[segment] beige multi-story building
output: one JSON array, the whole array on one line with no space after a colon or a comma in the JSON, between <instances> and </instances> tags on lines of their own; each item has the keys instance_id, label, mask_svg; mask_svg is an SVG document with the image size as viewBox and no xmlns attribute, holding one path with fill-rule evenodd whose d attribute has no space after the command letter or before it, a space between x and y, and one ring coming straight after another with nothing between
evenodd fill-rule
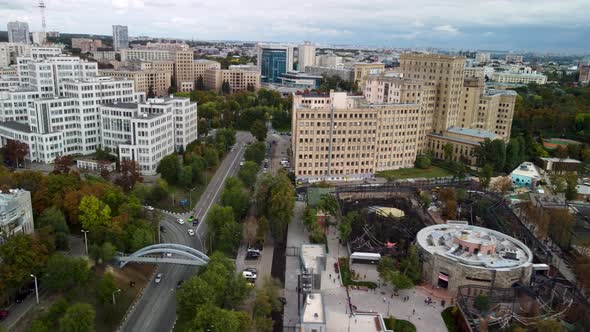
<instances>
[{"instance_id":1,"label":"beige multi-story building","mask_svg":"<svg viewBox=\"0 0 590 332\"><path fill-rule=\"evenodd\" d=\"M304 72L306 67L315 65L316 61L316 47L310 42L306 42L303 44L298 46L298 69L300 72Z\"/></svg>"},{"instance_id":2,"label":"beige multi-story building","mask_svg":"<svg viewBox=\"0 0 590 332\"><path fill-rule=\"evenodd\" d=\"M343 60L341 56L339 56L331 54L324 54L326 55L321 55L316 57L316 61L315 65L322 67L338 67L343 65ZM310 65L308 66L312 66L314 65Z\"/></svg>"},{"instance_id":3,"label":"beige multi-story building","mask_svg":"<svg viewBox=\"0 0 590 332\"><path fill-rule=\"evenodd\" d=\"M96 51L100 48L104 46L102 46L102 41L98 39L96 40L84 38L72 38L71 41L72 44L72 48L76 48L80 49L82 53L92 52Z\"/></svg>"},{"instance_id":4,"label":"beige multi-story building","mask_svg":"<svg viewBox=\"0 0 590 332\"><path fill-rule=\"evenodd\" d=\"M364 78L368 75L373 75L381 73L385 70L385 65L382 63L355 63L353 67L354 83L356 83L362 91L365 88L362 86Z\"/></svg>"},{"instance_id":5,"label":"beige multi-story building","mask_svg":"<svg viewBox=\"0 0 590 332\"><path fill-rule=\"evenodd\" d=\"M203 59L198 59L193 61L194 70L194 80L198 79L199 76L202 76L204 78L206 72L209 70L221 69L221 65L219 62L211 60Z\"/></svg>"},{"instance_id":6,"label":"beige multi-story building","mask_svg":"<svg viewBox=\"0 0 590 332\"><path fill-rule=\"evenodd\" d=\"M461 93L463 86L465 61L464 57L449 56L434 54L402 53L400 57L400 69L405 78L424 80L426 84L436 87L435 107L433 118L433 130L440 133L450 127L455 126L458 121L459 111L460 107Z\"/></svg>"},{"instance_id":7,"label":"beige multi-story building","mask_svg":"<svg viewBox=\"0 0 590 332\"><path fill-rule=\"evenodd\" d=\"M505 57L506 62L509 63L513 63L518 64L523 63L524 59L522 55L519 55L507 54Z\"/></svg>"},{"instance_id":8,"label":"beige multi-story building","mask_svg":"<svg viewBox=\"0 0 590 332\"><path fill-rule=\"evenodd\" d=\"M29 56L31 52L31 46L27 44L21 43L8 43L2 42L4 43L0 43L0 68L8 66L12 64L16 64L18 57Z\"/></svg>"},{"instance_id":9,"label":"beige multi-story building","mask_svg":"<svg viewBox=\"0 0 590 332\"><path fill-rule=\"evenodd\" d=\"M475 150L487 139L491 140L502 139L500 136L488 131L466 128L452 127L440 133L432 133L428 134L428 145L427 149L438 159L445 159L445 145L450 144L452 149L452 155L448 157L452 160L465 163L469 165L476 165L476 159Z\"/></svg>"},{"instance_id":10,"label":"beige multi-story building","mask_svg":"<svg viewBox=\"0 0 590 332\"><path fill-rule=\"evenodd\" d=\"M204 84L206 89L218 92L222 91L223 82L228 82L229 84L231 93L243 91L258 91L260 88L260 72L256 70L230 69L208 69L204 75Z\"/></svg>"},{"instance_id":11,"label":"beige multi-story building","mask_svg":"<svg viewBox=\"0 0 590 332\"><path fill-rule=\"evenodd\" d=\"M122 49L121 52L121 61L123 62L135 60L152 61L165 61L174 60L174 54L171 50L161 49Z\"/></svg>"},{"instance_id":12,"label":"beige multi-story building","mask_svg":"<svg viewBox=\"0 0 590 332\"><path fill-rule=\"evenodd\" d=\"M193 51L190 50L186 51L177 51L173 52L174 56L174 78L177 91L181 92L192 91L194 88L195 78L194 66Z\"/></svg>"},{"instance_id":13,"label":"beige multi-story building","mask_svg":"<svg viewBox=\"0 0 590 332\"><path fill-rule=\"evenodd\" d=\"M144 92L148 97L163 96L168 94L168 91L171 85L172 75L169 71L162 71L154 69L134 70L101 70L98 71L100 76L109 76L115 78L126 78L134 80L135 92ZM154 96L150 96L150 89L154 94Z\"/></svg>"},{"instance_id":14,"label":"beige multi-story building","mask_svg":"<svg viewBox=\"0 0 590 332\"><path fill-rule=\"evenodd\" d=\"M529 73L507 72L495 72L491 78L496 82L502 83L523 84L535 83L540 85L547 84L547 76L542 74L536 73Z\"/></svg>"},{"instance_id":15,"label":"beige multi-story building","mask_svg":"<svg viewBox=\"0 0 590 332\"><path fill-rule=\"evenodd\" d=\"M464 70L464 77L467 78L476 78L484 80L485 78L485 68L483 67L465 67Z\"/></svg>"},{"instance_id":16,"label":"beige multi-story building","mask_svg":"<svg viewBox=\"0 0 590 332\"><path fill-rule=\"evenodd\" d=\"M490 53L484 52L478 52L475 59L477 63L483 64L491 61L491 58Z\"/></svg>"},{"instance_id":17,"label":"beige multi-story building","mask_svg":"<svg viewBox=\"0 0 590 332\"><path fill-rule=\"evenodd\" d=\"M588 63L584 64L580 64L579 67L579 82L582 83L589 83L590 81L590 64Z\"/></svg>"}]
</instances>

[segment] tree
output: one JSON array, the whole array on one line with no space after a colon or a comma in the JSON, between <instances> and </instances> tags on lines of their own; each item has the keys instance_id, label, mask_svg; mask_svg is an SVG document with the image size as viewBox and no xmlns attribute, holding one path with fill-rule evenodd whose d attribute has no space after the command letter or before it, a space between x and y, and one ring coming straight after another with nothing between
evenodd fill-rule
<instances>
[{"instance_id":1,"label":"tree","mask_svg":"<svg viewBox=\"0 0 590 332\"><path fill-rule=\"evenodd\" d=\"M148 99L151 98L155 98L156 96L154 90L154 86L152 85L150 85L148 89L147 97Z\"/></svg>"},{"instance_id":2,"label":"tree","mask_svg":"<svg viewBox=\"0 0 590 332\"><path fill-rule=\"evenodd\" d=\"M195 83L195 90L201 91L205 90L205 86L203 76L201 75L199 75Z\"/></svg>"},{"instance_id":3,"label":"tree","mask_svg":"<svg viewBox=\"0 0 590 332\"><path fill-rule=\"evenodd\" d=\"M247 91L250 92L255 92L256 88L254 84L250 83L248 83L247 86Z\"/></svg>"},{"instance_id":4,"label":"tree","mask_svg":"<svg viewBox=\"0 0 590 332\"><path fill-rule=\"evenodd\" d=\"M491 178L493 175L493 169L492 165L488 164L486 164L480 171L478 175L478 178L480 183L483 188L487 188L490 184Z\"/></svg>"},{"instance_id":5,"label":"tree","mask_svg":"<svg viewBox=\"0 0 590 332\"><path fill-rule=\"evenodd\" d=\"M112 297L113 292L117 291L117 284L116 286L114 275L107 272L102 275L97 284L97 289L96 295L99 302L104 305L110 303L111 303Z\"/></svg>"},{"instance_id":6,"label":"tree","mask_svg":"<svg viewBox=\"0 0 590 332\"><path fill-rule=\"evenodd\" d=\"M46 264L49 253L47 248L39 239L29 235L20 234L16 234L7 239L0 247L0 260L3 264L0 264L0 295L7 288L15 288L20 287L25 280L30 280L30 274L35 274L41 271L42 267Z\"/></svg>"},{"instance_id":7,"label":"tree","mask_svg":"<svg viewBox=\"0 0 590 332\"><path fill-rule=\"evenodd\" d=\"M492 166L493 170L499 172L503 170L506 160L506 149L504 141L497 139L492 141L489 139L485 139L475 150L475 154L477 159L477 163L480 167L488 164Z\"/></svg>"},{"instance_id":8,"label":"tree","mask_svg":"<svg viewBox=\"0 0 590 332\"><path fill-rule=\"evenodd\" d=\"M88 280L90 272L87 261L83 258L76 258L64 256L56 253L55 255L51 256L47 264L46 272L43 278L44 283L48 289L58 291L70 289L83 284Z\"/></svg>"},{"instance_id":9,"label":"tree","mask_svg":"<svg viewBox=\"0 0 590 332\"><path fill-rule=\"evenodd\" d=\"M45 209L41 215L35 220L35 225L36 229L38 229L49 226L50 226L54 233L55 231L56 242L55 244L58 249L66 249L69 247L68 238L69 232L70 234L69 228L66 222L65 217L61 210L54 206L52 207Z\"/></svg>"},{"instance_id":10,"label":"tree","mask_svg":"<svg viewBox=\"0 0 590 332\"><path fill-rule=\"evenodd\" d=\"M234 212L236 216L240 219L246 215L250 202L249 196L247 192L243 189L243 183L238 179L234 177L229 177L226 181L224 189L221 196L221 204L225 206L230 206Z\"/></svg>"},{"instance_id":11,"label":"tree","mask_svg":"<svg viewBox=\"0 0 590 332\"><path fill-rule=\"evenodd\" d=\"M443 151L444 159L447 160L447 161L452 159L453 153L453 147L452 143L446 143L443 147Z\"/></svg>"},{"instance_id":12,"label":"tree","mask_svg":"<svg viewBox=\"0 0 590 332\"><path fill-rule=\"evenodd\" d=\"M177 183L185 188L190 188L193 182L193 173L192 168L189 164L189 166L184 166L180 168L180 172L178 174Z\"/></svg>"},{"instance_id":13,"label":"tree","mask_svg":"<svg viewBox=\"0 0 590 332\"><path fill-rule=\"evenodd\" d=\"M202 306L215 305L216 298L218 295L215 291L206 281L199 277L192 277L185 283L182 286L176 295L177 305L177 312L180 318L187 321L194 317L195 312Z\"/></svg>"},{"instance_id":14,"label":"tree","mask_svg":"<svg viewBox=\"0 0 590 332\"><path fill-rule=\"evenodd\" d=\"M106 242L101 245L95 244L91 246L89 251L90 255L96 264L109 261L115 257L117 249L111 242Z\"/></svg>"},{"instance_id":15,"label":"tree","mask_svg":"<svg viewBox=\"0 0 590 332\"><path fill-rule=\"evenodd\" d=\"M207 149L206 147L204 154L204 158L206 161L208 167L211 168L217 166L219 162L219 153L216 149L212 147L208 147Z\"/></svg>"},{"instance_id":16,"label":"tree","mask_svg":"<svg viewBox=\"0 0 590 332\"><path fill-rule=\"evenodd\" d=\"M250 330L251 323L250 319L245 312L228 310L213 306L202 306L197 313L195 318L193 321L193 329L199 331L222 332L237 332Z\"/></svg>"},{"instance_id":17,"label":"tree","mask_svg":"<svg viewBox=\"0 0 590 332\"><path fill-rule=\"evenodd\" d=\"M238 176L242 181L247 188L250 188L255 184L257 175L259 170L259 165L252 161L245 161L243 167L242 165L238 173Z\"/></svg>"},{"instance_id":18,"label":"tree","mask_svg":"<svg viewBox=\"0 0 590 332\"><path fill-rule=\"evenodd\" d=\"M224 207L217 205L213 205L206 216L206 221L208 228L208 235L210 238L214 249L227 253L233 253L239 245L241 230L240 225L236 222L233 211L231 207Z\"/></svg>"},{"instance_id":19,"label":"tree","mask_svg":"<svg viewBox=\"0 0 590 332\"><path fill-rule=\"evenodd\" d=\"M320 199L317 205L317 208L335 217L339 217L340 215L340 206L338 201L335 195L329 194L325 194L321 195Z\"/></svg>"},{"instance_id":20,"label":"tree","mask_svg":"<svg viewBox=\"0 0 590 332\"><path fill-rule=\"evenodd\" d=\"M59 322L60 328L60 332L92 332L96 329L94 327L95 313L94 309L90 304L82 303L76 303L69 307L66 311L64 315Z\"/></svg>"},{"instance_id":21,"label":"tree","mask_svg":"<svg viewBox=\"0 0 590 332\"><path fill-rule=\"evenodd\" d=\"M268 197L266 213L267 218L271 221L270 226L271 232L275 240L279 242L283 242L287 226L290 221L293 214L294 202L294 189L288 177L283 173L279 173L273 180Z\"/></svg>"},{"instance_id":22,"label":"tree","mask_svg":"<svg viewBox=\"0 0 590 332\"><path fill-rule=\"evenodd\" d=\"M136 161L132 160L123 160L120 164L120 175L115 182L120 186L127 192L131 191L135 186L135 184L139 182L143 182L143 178L139 169L139 165Z\"/></svg>"},{"instance_id":23,"label":"tree","mask_svg":"<svg viewBox=\"0 0 590 332\"><path fill-rule=\"evenodd\" d=\"M422 169L426 169L430 167L432 162L430 157L425 155L416 156L415 167Z\"/></svg>"},{"instance_id":24,"label":"tree","mask_svg":"<svg viewBox=\"0 0 590 332\"><path fill-rule=\"evenodd\" d=\"M70 166L71 167L73 163L73 159L71 156L67 155L61 155L63 156L59 156L54 159L54 168L53 173L56 174L69 174L70 170Z\"/></svg>"},{"instance_id":25,"label":"tree","mask_svg":"<svg viewBox=\"0 0 590 332\"><path fill-rule=\"evenodd\" d=\"M222 84L222 88L221 89L223 94L227 94L226 95L231 93L231 87L229 82L225 80L224 80Z\"/></svg>"},{"instance_id":26,"label":"tree","mask_svg":"<svg viewBox=\"0 0 590 332\"><path fill-rule=\"evenodd\" d=\"M250 131L252 134L257 140L262 142L266 140L267 134L267 128L265 124L262 120L256 120L250 129Z\"/></svg>"},{"instance_id":27,"label":"tree","mask_svg":"<svg viewBox=\"0 0 590 332\"><path fill-rule=\"evenodd\" d=\"M502 176L504 177L499 177L494 180L494 181L490 183L490 189L495 192L501 193L502 195L506 195L507 192L511 190L513 185L511 176Z\"/></svg>"},{"instance_id":28,"label":"tree","mask_svg":"<svg viewBox=\"0 0 590 332\"><path fill-rule=\"evenodd\" d=\"M111 222L111 208L92 195L82 197L79 208L80 213L79 218L81 224L84 229L101 234L110 228Z\"/></svg>"},{"instance_id":29,"label":"tree","mask_svg":"<svg viewBox=\"0 0 590 332\"><path fill-rule=\"evenodd\" d=\"M352 231L352 220L349 218L344 217L338 228L339 230L340 238L343 243L349 242L348 241Z\"/></svg>"},{"instance_id":30,"label":"tree","mask_svg":"<svg viewBox=\"0 0 590 332\"><path fill-rule=\"evenodd\" d=\"M173 184L177 182L177 176L180 171L180 165L179 160L176 154L171 154L162 158L156 170L161 174L162 178L168 182L168 183Z\"/></svg>"},{"instance_id":31,"label":"tree","mask_svg":"<svg viewBox=\"0 0 590 332\"><path fill-rule=\"evenodd\" d=\"M569 172L565 174L565 180L566 184L565 195L567 200L574 200L577 198L577 194L578 176L573 172Z\"/></svg>"},{"instance_id":32,"label":"tree","mask_svg":"<svg viewBox=\"0 0 590 332\"><path fill-rule=\"evenodd\" d=\"M265 143L263 142L256 142L258 143L251 144L247 147L244 153L244 157L246 161L252 161L259 165L261 164L264 159L266 154Z\"/></svg>"},{"instance_id":33,"label":"tree","mask_svg":"<svg viewBox=\"0 0 590 332\"><path fill-rule=\"evenodd\" d=\"M29 148L27 144L23 142L16 140L8 139L4 148L4 155L5 159L11 163L14 167L19 167L20 163L23 162L25 157L29 152Z\"/></svg>"}]
</instances>

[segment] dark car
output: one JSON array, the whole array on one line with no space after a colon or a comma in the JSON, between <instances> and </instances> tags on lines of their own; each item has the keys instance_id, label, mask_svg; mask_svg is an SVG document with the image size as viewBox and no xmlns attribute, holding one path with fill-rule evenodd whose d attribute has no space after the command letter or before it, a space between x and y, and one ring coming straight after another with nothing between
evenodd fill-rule
<instances>
[{"instance_id":1,"label":"dark car","mask_svg":"<svg viewBox=\"0 0 590 332\"><path fill-rule=\"evenodd\" d=\"M199 224L199 220L200 219L196 218L192 221L192 225L194 226L197 226Z\"/></svg>"},{"instance_id":2,"label":"dark car","mask_svg":"<svg viewBox=\"0 0 590 332\"><path fill-rule=\"evenodd\" d=\"M20 303L24 301L30 293L28 292L19 292L15 297L15 303Z\"/></svg>"},{"instance_id":3,"label":"dark car","mask_svg":"<svg viewBox=\"0 0 590 332\"><path fill-rule=\"evenodd\" d=\"M181 287L184 281L185 280L180 279L182 280L179 280L176 286L177 289Z\"/></svg>"},{"instance_id":4,"label":"dark car","mask_svg":"<svg viewBox=\"0 0 590 332\"><path fill-rule=\"evenodd\" d=\"M160 232L165 233L166 233L166 228L164 226L160 226Z\"/></svg>"},{"instance_id":5,"label":"dark car","mask_svg":"<svg viewBox=\"0 0 590 332\"><path fill-rule=\"evenodd\" d=\"M252 251L248 251L246 255L246 260L255 260L257 259L262 255L258 252Z\"/></svg>"},{"instance_id":6,"label":"dark car","mask_svg":"<svg viewBox=\"0 0 590 332\"><path fill-rule=\"evenodd\" d=\"M6 319L10 312L7 310L0 310L0 321L2 321Z\"/></svg>"}]
</instances>

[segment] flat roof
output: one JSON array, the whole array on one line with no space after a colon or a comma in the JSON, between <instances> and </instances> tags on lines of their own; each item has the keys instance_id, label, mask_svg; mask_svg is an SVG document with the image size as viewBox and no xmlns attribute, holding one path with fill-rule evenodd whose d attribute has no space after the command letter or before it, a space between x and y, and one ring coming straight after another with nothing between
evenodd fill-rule
<instances>
[{"instance_id":1,"label":"flat roof","mask_svg":"<svg viewBox=\"0 0 590 332\"><path fill-rule=\"evenodd\" d=\"M354 324L351 328L351 331L364 332L374 331L377 332L394 332L391 330L387 330L383 319L382 315L378 313L356 313L354 316Z\"/></svg>"},{"instance_id":2,"label":"flat roof","mask_svg":"<svg viewBox=\"0 0 590 332\"><path fill-rule=\"evenodd\" d=\"M319 259L325 257L324 245L316 244L305 244L301 246L301 257L303 266L307 269L311 269L315 271L321 271L323 266L320 266Z\"/></svg>"},{"instance_id":3,"label":"flat roof","mask_svg":"<svg viewBox=\"0 0 590 332\"><path fill-rule=\"evenodd\" d=\"M488 131L475 129L456 127L451 127L447 129L448 132L465 135L481 138L485 138L494 139L498 138L498 135L494 133Z\"/></svg>"},{"instance_id":4,"label":"flat roof","mask_svg":"<svg viewBox=\"0 0 590 332\"><path fill-rule=\"evenodd\" d=\"M537 168L533 163L529 162L524 162L521 164L509 174L514 175L529 177L534 178L540 178L540 174Z\"/></svg>"},{"instance_id":5,"label":"flat roof","mask_svg":"<svg viewBox=\"0 0 590 332\"><path fill-rule=\"evenodd\" d=\"M30 129L29 125L13 121L8 121L4 122L0 122L0 126L26 133L33 133Z\"/></svg>"},{"instance_id":6,"label":"flat roof","mask_svg":"<svg viewBox=\"0 0 590 332\"><path fill-rule=\"evenodd\" d=\"M118 103L110 103L102 104L102 106L113 108L133 109L137 109L138 108L138 104L136 103L116 102Z\"/></svg>"},{"instance_id":7,"label":"flat roof","mask_svg":"<svg viewBox=\"0 0 590 332\"><path fill-rule=\"evenodd\" d=\"M517 94L517 92L513 90L509 90L493 89L488 89L485 94L485 95L492 96L497 95L501 95L516 96Z\"/></svg>"},{"instance_id":8,"label":"flat roof","mask_svg":"<svg viewBox=\"0 0 590 332\"><path fill-rule=\"evenodd\" d=\"M312 293L307 295L305 299L303 312L302 319L302 323L315 323L320 324L326 322L323 301L322 295L319 293Z\"/></svg>"},{"instance_id":9,"label":"flat roof","mask_svg":"<svg viewBox=\"0 0 590 332\"><path fill-rule=\"evenodd\" d=\"M451 141L477 146L480 146L480 143L476 141L469 140L460 138L452 137L436 133L431 133L427 136L435 137L448 140Z\"/></svg>"},{"instance_id":10,"label":"flat roof","mask_svg":"<svg viewBox=\"0 0 590 332\"><path fill-rule=\"evenodd\" d=\"M555 162L574 163L581 163L581 161L575 159L569 158L562 158L564 159L559 158L549 157L542 157L539 159L546 161Z\"/></svg>"},{"instance_id":11,"label":"flat roof","mask_svg":"<svg viewBox=\"0 0 590 332\"><path fill-rule=\"evenodd\" d=\"M425 227L419 231L416 237L418 245L430 253L446 257L464 265L491 269L512 268L521 266L528 263L532 263L533 256L531 250L522 242L505 234L489 229L477 226L452 223L454 224L442 224ZM461 248L461 244L472 245L477 247L481 246L487 248L493 247L494 249L489 253L483 250L477 253L472 253Z\"/></svg>"}]
</instances>

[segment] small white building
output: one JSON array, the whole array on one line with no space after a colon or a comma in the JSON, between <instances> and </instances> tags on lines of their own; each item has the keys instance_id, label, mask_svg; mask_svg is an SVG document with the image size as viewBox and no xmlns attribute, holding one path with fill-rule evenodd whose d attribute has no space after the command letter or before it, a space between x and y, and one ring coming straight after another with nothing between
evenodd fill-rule
<instances>
[{"instance_id":1,"label":"small white building","mask_svg":"<svg viewBox=\"0 0 590 332\"><path fill-rule=\"evenodd\" d=\"M34 231L34 227L30 192L20 189L10 189L9 191L0 193L0 244L13 235L21 233L26 234L32 234Z\"/></svg>"},{"instance_id":2,"label":"small white building","mask_svg":"<svg viewBox=\"0 0 590 332\"><path fill-rule=\"evenodd\" d=\"M326 332L326 314L324 306L323 298L321 293L310 293L305 297L305 301L303 307L301 318L301 332Z\"/></svg>"}]
</instances>

